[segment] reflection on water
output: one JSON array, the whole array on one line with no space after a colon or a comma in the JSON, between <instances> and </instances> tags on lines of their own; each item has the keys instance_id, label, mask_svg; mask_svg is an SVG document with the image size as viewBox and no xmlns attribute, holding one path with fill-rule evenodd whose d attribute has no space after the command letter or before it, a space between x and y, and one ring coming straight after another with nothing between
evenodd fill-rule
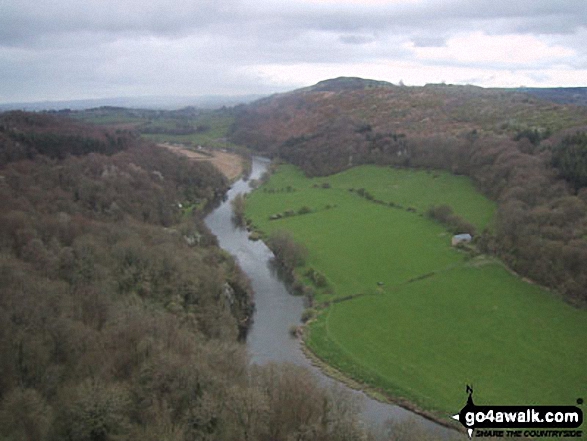
<instances>
[{"instance_id":1,"label":"reflection on water","mask_svg":"<svg viewBox=\"0 0 587 441\"><path fill-rule=\"evenodd\" d=\"M230 201L239 193L246 193L251 190L247 181L239 180L230 189L224 202L205 219L207 226L217 236L220 246L234 256L251 281L255 294L256 309L253 324L247 336L247 345L252 363L262 364L269 362L289 362L307 367L325 386L339 383L325 375L310 363L301 350L299 341L291 337L289 331L292 325L298 325L304 308L304 301L302 297L291 295L272 265L273 254L262 241L250 241L246 229L234 225ZM420 416L398 406L386 404L371 399L361 392L353 391L354 395L361 396L364 404L363 420L369 427L382 426L387 419L400 420L411 418L416 420L430 430L438 434L447 435L453 432ZM269 161L263 158L254 158L250 179L258 179L267 169Z\"/></svg>"}]
</instances>

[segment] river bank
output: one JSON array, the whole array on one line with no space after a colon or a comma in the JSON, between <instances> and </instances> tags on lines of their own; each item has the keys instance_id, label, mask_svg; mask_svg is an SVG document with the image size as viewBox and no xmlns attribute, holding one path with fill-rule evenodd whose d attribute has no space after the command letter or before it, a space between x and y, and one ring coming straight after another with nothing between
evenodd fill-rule
<instances>
[{"instance_id":1,"label":"river bank","mask_svg":"<svg viewBox=\"0 0 587 441\"><path fill-rule=\"evenodd\" d=\"M236 258L240 266L250 279L255 295L256 312L247 339L247 347L250 355L251 363L262 364L273 362L287 362L306 367L311 374L316 376L326 387L335 385L346 388L363 402L362 418L367 427L382 428L387 420L402 421L413 421L435 435L446 439L458 433L440 425L402 407L378 401L368 396L362 391L353 389L328 376L306 356L300 340L291 338L290 329L292 325L299 326L304 308L303 298L291 295L272 264L273 254L262 241L253 241L249 239L246 229L235 226L232 220L231 200L239 194L248 193L251 189L246 181L241 179L235 182L227 194L226 200L205 218L206 225L218 239L220 246ZM252 166L251 179L258 179L267 169L270 161L254 157Z\"/></svg>"}]
</instances>

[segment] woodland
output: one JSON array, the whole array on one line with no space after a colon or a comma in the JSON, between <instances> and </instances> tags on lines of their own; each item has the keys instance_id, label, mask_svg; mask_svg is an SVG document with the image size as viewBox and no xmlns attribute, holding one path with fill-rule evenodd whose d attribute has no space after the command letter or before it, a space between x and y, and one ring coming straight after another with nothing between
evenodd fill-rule
<instances>
[{"instance_id":1,"label":"woodland","mask_svg":"<svg viewBox=\"0 0 587 441\"><path fill-rule=\"evenodd\" d=\"M250 366L243 341L250 324L254 305L250 284L231 256L220 249L201 218L220 199L228 187L226 179L208 163L190 161L147 142L131 131L106 129L47 114L13 112L0 114L0 440L53 440L98 441L127 439L154 440L368 440L368 434L358 421L358 405L342 392L324 389L304 369L289 365Z\"/></svg>"}]
</instances>

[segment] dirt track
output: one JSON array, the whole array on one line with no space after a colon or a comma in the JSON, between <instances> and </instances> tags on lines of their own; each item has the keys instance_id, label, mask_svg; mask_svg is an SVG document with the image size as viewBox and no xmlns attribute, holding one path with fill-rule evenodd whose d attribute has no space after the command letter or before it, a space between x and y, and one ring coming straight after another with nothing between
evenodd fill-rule
<instances>
[{"instance_id":1,"label":"dirt track","mask_svg":"<svg viewBox=\"0 0 587 441\"><path fill-rule=\"evenodd\" d=\"M202 153L179 146L166 143L157 144L157 145L179 154L183 155L191 159L199 161L209 161L223 173L228 179L232 181L238 178L243 173L243 160L239 155L216 150L211 151L207 150Z\"/></svg>"}]
</instances>

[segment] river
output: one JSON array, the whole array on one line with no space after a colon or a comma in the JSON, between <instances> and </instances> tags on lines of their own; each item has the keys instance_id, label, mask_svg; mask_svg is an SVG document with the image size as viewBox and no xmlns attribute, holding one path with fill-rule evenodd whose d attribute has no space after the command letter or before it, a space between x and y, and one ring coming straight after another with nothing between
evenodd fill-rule
<instances>
[{"instance_id":1,"label":"river","mask_svg":"<svg viewBox=\"0 0 587 441\"><path fill-rule=\"evenodd\" d=\"M300 318L304 308L303 298L291 295L283 282L272 268L270 264L273 254L262 241L250 241L246 230L235 226L232 220L231 200L240 193L248 193L251 189L248 183L241 179L234 183L228 192L226 200L205 218L205 223L218 239L220 246L234 256L251 281L255 296L256 307L253 324L247 336L247 346L252 363L262 364L269 362L289 362L306 367L315 375L323 385L328 386L338 382L324 374L307 359L300 347L300 341L290 336L290 326L300 324ZM352 394L361 396L363 404L362 420L368 427L381 428L388 419L396 421L409 418L442 438L447 438L455 432L401 407L380 402L369 397L362 392L353 390ZM263 158L254 157L250 179L258 179L267 169L269 161Z\"/></svg>"}]
</instances>

